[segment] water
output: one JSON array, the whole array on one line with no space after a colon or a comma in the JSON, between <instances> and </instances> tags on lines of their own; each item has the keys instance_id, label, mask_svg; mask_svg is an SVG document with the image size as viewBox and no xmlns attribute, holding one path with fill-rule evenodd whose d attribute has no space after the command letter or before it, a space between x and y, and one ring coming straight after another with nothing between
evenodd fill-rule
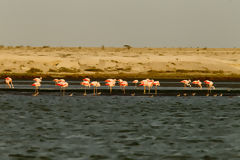
<instances>
[{"instance_id":1,"label":"water","mask_svg":"<svg viewBox=\"0 0 240 160\"><path fill-rule=\"evenodd\" d=\"M22 160L84 160L88 159L93 160L109 159L124 160L146 160L150 159L179 160L202 159L206 160L235 159L240 159L240 97L201 97L144 97L140 96L136 97L124 96L85 96L87 97L75 96L71 97L67 96L63 97L51 95L43 95L35 97L29 96L4 94L0 96L0 122L1 126L0 135L1 140L0 145L0 151L1 159Z\"/></svg>"},{"instance_id":2,"label":"water","mask_svg":"<svg viewBox=\"0 0 240 160\"><path fill-rule=\"evenodd\" d=\"M162 85L158 88L162 88L169 89L167 88L177 89L181 89L183 88L183 84L178 81L168 80L170 81L161 81L160 79L160 84ZM236 82L214 82L214 86L217 88L240 88L240 82L234 81ZM34 83L34 81L30 80L15 80L13 81L15 89L16 88L34 88L30 85ZM52 81L43 80L42 83L41 88L55 88L55 83ZM81 81L66 81L69 83L69 87L67 88L84 88L80 84ZM132 83L132 81L128 81L129 86L126 88L135 88L135 84ZM105 86L105 82L104 81L100 81L101 85L100 89L103 88L108 88L108 86ZM3 80L0 84L0 88L5 88L7 87ZM193 88L197 88L197 86L196 85L192 85ZM113 88L119 88L119 86L116 86ZM203 87L206 88L206 87L203 83ZM118 85L118 81L117 84Z\"/></svg>"}]
</instances>

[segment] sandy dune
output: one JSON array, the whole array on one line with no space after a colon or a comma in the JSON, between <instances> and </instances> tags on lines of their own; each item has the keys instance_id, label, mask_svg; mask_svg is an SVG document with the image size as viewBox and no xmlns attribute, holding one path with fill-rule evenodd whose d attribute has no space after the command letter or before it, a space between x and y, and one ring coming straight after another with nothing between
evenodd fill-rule
<instances>
[{"instance_id":1,"label":"sandy dune","mask_svg":"<svg viewBox=\"0 0 240 160\"><path fill-rule=\"evenodd\" d=\"M0 63L1 67L0 70L2 74L27 73L33 73L53 75L65 74L94 75L107 75L111 74L116 75L122 74L137 75L157 75L161 78L161 75L196 75L210 75L235 76L239 77L240 73L240 48L235 48L229 49L223 48L219 49L197 48L133 48L129 49L125 48L83 48L79 47L71 48L66 48L60 47L56 48L52 47L18 47L0 47Z\"/></svg>"}]
</instances>

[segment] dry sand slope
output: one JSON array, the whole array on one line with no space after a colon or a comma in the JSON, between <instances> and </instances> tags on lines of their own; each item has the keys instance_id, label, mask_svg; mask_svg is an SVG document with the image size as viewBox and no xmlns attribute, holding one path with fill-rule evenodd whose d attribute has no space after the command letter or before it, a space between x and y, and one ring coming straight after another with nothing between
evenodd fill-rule
<instances>
[{"instance_id":1,"label":"dry sand slope","mask_svg":"<svg viewBox=\"0 0 240 160\"><path fill-rule=\"evenodd\" d=\"M104 76L112 74L117 76L122 75L136 77L146 76L154 78L155 77L164 77L171 78L191 75L202 76L206 76L213 75L211 76L239 77L240 73L240 49L238 48L227 49L223 48L218 49L198 48L133 48L129 49L125 48L85 48L77 47L73 48L61 47L53 48L55 47L20 47L0 47L0 63L1 67L0 70L2 74L29 74L33 73L37 74L56 75L86 75L98 77Z\"/></svg>"}]
</instances>

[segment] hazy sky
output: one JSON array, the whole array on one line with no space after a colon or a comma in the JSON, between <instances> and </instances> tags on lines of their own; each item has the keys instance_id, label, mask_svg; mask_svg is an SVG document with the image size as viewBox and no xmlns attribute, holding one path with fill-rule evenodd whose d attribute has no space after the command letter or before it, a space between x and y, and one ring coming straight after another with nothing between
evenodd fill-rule
<instances>
[{"instance_id":1,"label":"hazy sky","mask_svg":"<svg viewBox=\"0 0 240 160\"><path fill-rule=\"evenodd\" d=\"M121 46L128 44L134 47L240 47L240 0L0 0L0 44L5 45L24 45L41 46L45 45L56 46Z\"/></svg>"}]
</instances>

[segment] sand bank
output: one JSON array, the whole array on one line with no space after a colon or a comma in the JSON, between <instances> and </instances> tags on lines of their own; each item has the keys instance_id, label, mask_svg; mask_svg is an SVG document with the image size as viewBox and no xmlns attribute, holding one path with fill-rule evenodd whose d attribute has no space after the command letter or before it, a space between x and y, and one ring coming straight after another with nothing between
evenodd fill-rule
<instances>
[{"instance_id":1,"label":"sand bank","mask_svg":"<svg viewBox=\"0 0 240 160\"><path fill-rule=\"evenodd\" d=\"M240 48L133 48L129 49L125 48L108 48L104 47L98 48L68 47L25 47L20 46L16 47L0 47L0 71L2 77L9 75L18 78L26 78L39 75L52 78L53 77L61 77L78 78L88 76L95 78L107 78L112 77L121 78L167 78L171 79L186 78L201 78L236 79L240 79Z\"/></svg>"}]
</instances>

